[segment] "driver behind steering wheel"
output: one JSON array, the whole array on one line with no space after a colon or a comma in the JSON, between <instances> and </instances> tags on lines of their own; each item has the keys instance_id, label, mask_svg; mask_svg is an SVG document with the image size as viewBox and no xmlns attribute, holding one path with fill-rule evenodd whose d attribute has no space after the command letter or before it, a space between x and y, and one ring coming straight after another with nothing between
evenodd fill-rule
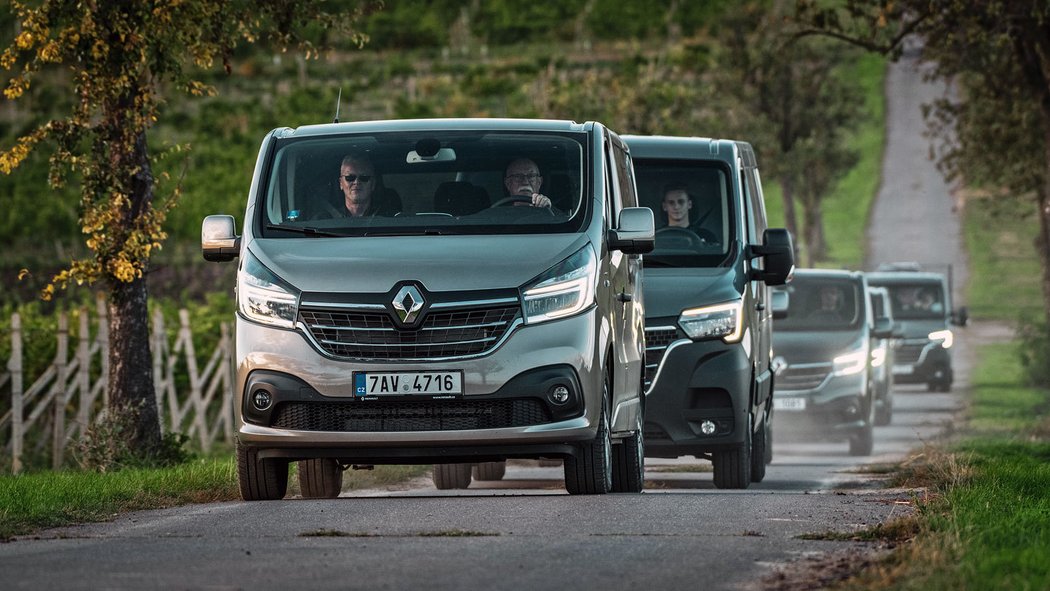
<instances>
[{"instance_id":1,"label":"driver behind steering wheel","mask_svg":"<svg viewBox=\"0 0 1050 591\"><path fill-rule=\"evenodd\" d=\"M661 207L665 213L668 221L667 225L657 231L669 228L680 228L691 231L696 234L702 243L707 244L717 242L715 236L708 230L696 227L703 222L703 218L695 224L691 224L691 211L693 207L693 200L687 189L686 185L673 183L665 186Z\"/></svg>"},{"instance_id":2,"label":"driver behind steering wheel","mask_svg":"<svg viewBox=\"0 0 1050 591\"><path fill-rule=\"evenodd\" d=\"M504 173L504 185L510 197L523 197L520 201L514 202L513 205L540 207L550 208L552 204L551 199L539 192L543 182L543 177L540 173L538 165L528 158L518 158L509 163Z\"/></svg>"}]
</instances>

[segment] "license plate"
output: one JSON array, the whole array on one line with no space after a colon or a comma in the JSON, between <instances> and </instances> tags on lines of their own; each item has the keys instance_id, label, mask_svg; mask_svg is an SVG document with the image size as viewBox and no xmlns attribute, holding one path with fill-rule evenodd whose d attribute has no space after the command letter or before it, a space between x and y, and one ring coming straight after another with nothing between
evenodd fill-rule
<instances>
[{"instance_id":1,"label":"license plate","mask_svg":"<svg viewBox=\"0 0 1050 591\"><path fill-rule=\"evenodd\" d=\"M805 410L806 406L806 399L797 397L791 398L782 398L774 397L774 409L777 410L798 411Z\"/></svg>"},{"instance_id":2,"label":"license plate","mask_svg":"<svg viewBox=\"0 0 1050 591\"><path fill-rule=\"evenodd\" d=\"M909 365L894 365L893 370L893 374L898 375L909 375L913 373L913 367Z\"/></svg>"},{"instance_id":3,"label":"license plate","mask_svg":"<svg viewBox=\"0 0 1050 591\"><path fill-rule=\"evenodd\" d=\"M462 394L463 371L431 371L427 372L354 372L355 397L404 395L437 396L457 396Z\"/></svg>"}]
</instances>

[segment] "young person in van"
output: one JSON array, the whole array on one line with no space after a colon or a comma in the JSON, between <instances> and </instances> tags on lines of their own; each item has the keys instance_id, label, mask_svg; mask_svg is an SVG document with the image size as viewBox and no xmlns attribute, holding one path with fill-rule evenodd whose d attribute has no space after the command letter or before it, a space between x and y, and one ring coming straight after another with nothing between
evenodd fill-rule
<instances>
[{"instance_id":1,"label":"young person in van","mask_svg":"<svg viewBox=\"0 0 1050 591\"><path fill-rule=\"evenodd\" d=\"M693 205L692 200L684 185L672 184L665 188L662 204L662 209L666 214L668 222L667 227L673 227L690 228L690 213Z\"/></svg>"}]
</instances>

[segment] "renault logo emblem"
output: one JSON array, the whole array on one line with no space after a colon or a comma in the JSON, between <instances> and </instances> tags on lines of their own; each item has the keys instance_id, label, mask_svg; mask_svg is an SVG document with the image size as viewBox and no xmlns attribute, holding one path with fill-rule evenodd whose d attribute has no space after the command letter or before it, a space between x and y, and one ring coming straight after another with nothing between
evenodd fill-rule
<instances>
[{"instance_id":1,"label":"renault logo emblem","mask_svg":"<svg viewBox=\"0 0 1050 591\"><path fill-rule=\"evenodd\" d=\"M418 315L424 304L424 298L418 289L414 286L410 285L406 285L400 289L392 301L392 305L396 312L401 323L406 325L414 323L418 317Z\"/></svg>"}]
</instances>

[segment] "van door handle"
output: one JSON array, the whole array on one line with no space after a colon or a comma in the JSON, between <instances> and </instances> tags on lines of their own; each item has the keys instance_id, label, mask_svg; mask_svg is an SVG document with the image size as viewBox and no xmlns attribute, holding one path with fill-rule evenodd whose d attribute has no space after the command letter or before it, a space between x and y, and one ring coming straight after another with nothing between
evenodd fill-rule
<instances>
[{"instance_id":1,"label":"van door handle","mask_svg":"<svg viewBox=\"0 0 1050 591\"><path fill-rule=\"evenodd\" d=\"M631 302L633 299L633 293L622 292L617 295L617 298L620 302L625 303Z\"/></svg>"}]
</instances>

